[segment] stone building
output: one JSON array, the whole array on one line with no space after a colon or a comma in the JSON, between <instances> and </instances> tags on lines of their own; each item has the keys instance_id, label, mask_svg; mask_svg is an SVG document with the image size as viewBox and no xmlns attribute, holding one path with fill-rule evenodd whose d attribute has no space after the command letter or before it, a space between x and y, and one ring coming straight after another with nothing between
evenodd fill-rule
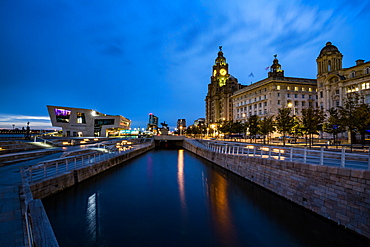
<instances>
[{"instance_id":1,"label":"stone building","mask_svg":"<svg viewBox=\"0 0 370 247\"><path fill-rule=\"evenodd\" d=\"M363 60L357 60L354 66L347 68L342 68L342 60L343 56L340 52L337 47L330 42L327 42L325 47L321 50L319 55L316 60L317 64L317 69L318 103L320 107L326 111L333 107L343 106L343 103L348 94L356 92L364 98L365 103L370 104L370 61L366 62Z\"/></svg>"},{"instance_id":2,"label":"stone building","mask_svg":"<svg viewBox=\"0 0 370 247\"><path fill-rule=\"evenodd\" d=\"M315 79L310 79L290 77L285 77L282 69L276 54L275 57L268 73L268 77L245 87L233 93L231 97L233 104L233 120L236 121L244 122L252 115L256 115L263 119L266 116L277 115L278 111L278 108L287 107L292 107L292 114L299 116L301 115L301 110L310 106L316 107L317 102L317 84Z\"/></svg>"},{"instance_id":3,"label":"stone building","mask_svg":"<svg viewBox=\"0 0 370 247\"><path fill-rule=\"evenodd\" d=\"M228 121L233 119L233 114L231 97L234 92L242 88L242 85L238 83L238 81L236 78L229 74L228 64L226 62L226 58L223 56L222 47L221 45L218 54L218 56L215 60L215 64L213 65L213 69L211 78L211 82L208 86L208 92L205 100L206 102L206 124L209 125L221 121Z\"/></svg>"}]
</instances>

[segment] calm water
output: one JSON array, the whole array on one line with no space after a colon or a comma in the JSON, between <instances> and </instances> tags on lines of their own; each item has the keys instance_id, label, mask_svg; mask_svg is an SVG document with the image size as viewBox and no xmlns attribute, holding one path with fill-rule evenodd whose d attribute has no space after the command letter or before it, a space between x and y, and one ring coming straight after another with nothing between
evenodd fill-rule
<instances>
[{"instance_id":1,"label":"calm water","mask_svg":"<svg viewBox=\"0 0 370 247\"><path fill-rule=\"evenodd\" d=\"M370 246L368 242L362 238L346 231L248 182L184 150L159 150L152 151L63 192L43 200L44 205L61 247L86 246L211 246L343 246Z\"/></svg>"}]
</instances>

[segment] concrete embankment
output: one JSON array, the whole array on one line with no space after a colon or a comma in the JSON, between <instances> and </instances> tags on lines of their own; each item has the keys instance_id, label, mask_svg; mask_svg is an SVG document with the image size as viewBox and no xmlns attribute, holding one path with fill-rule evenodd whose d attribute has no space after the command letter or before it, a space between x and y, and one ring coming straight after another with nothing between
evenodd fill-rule
<instances>
[{"instance_id":1,"label":"concrete embankment","mask_svg":"<svg viewBox=\"0 0 370 247\"><path fill-rule=\"evenodd\" d=\"M345 168L305 164L279 160L267 159L263 159L256 157L218 153L208 150L197 141L188 139L184 141L184 148L230 171L275 193L320 215L354 231L370 239L370 170L358 170Z\"/></svg>"}]
</instances>

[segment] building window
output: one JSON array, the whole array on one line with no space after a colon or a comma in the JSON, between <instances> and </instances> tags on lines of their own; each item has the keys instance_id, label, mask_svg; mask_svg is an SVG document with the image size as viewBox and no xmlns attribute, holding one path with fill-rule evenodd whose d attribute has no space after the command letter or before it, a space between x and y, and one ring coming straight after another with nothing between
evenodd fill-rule
<instances>
[{"instance_id":1,"label":"building window","mask_svg":"<svg viewBox=\"0 0 370 247\"><path fill-rule=\"evenodd\" d=\"M312 92L312 88L309 88L309 92Z\"/></svg>"},{"instance_id":2,"label":"building window","mask_svg":"<svg viewBox=\"0 0 370 247\"><path fill-rule=\"evenodd\" d=\"M288 92L287 94L287 98L290 98L290 94Z\"/></svg>"},{"instance_id":3,"label":"building window","mask_svg":"<svg viewBox=\"0 0 370 247\"><path fill-rule=\"evenodd\" d=\"M302 91L305 91L305 89L306 88L302 87Z\"/></svg>"},{"instance_id":4,"label":"building window","mask_svg":"<svg viewBox=\"0 0 370 247\"><path fill-rule=\"evenodd\" d=\"M370 72L370 67L367 67L365 70L365 74L369 74Z\"/></svg>"},{"instance_id":5,"label":"building window","mask_svg":"<svg viewBox=\"0 0 370 247\"><path fill-rule=\"evenodd\" d=\"M279 101L278 99L277 104L280 105L280 100Z\"/></svg>"},{"instance_id":6,"label":"building window","mask_svg":"<svg viewBox=\"0 0 370 247\"><path fill-rule=\"evenodd\" d=\"M298 106L298 101L295 101L294 104L296 106Z\"/></svg>"},{"instance_id":7,"label":"building window","mask_svg":"<svg viewBox=\"0 0 370 247\"><path fill-rule=\"evenodd\" d=\"M356 72L354 71L352 71L350 77L352 78L356 76Z\"/></svg>"},{"instance_id":8,"label":"building window","mask_svg":"<svg viewBox=\"0 0 370 247\"><path fill-rule=\"evenodd\" d=\"M279 94L278 92L277 97L280 97L280 93Z\"/></svg>"},{"instance_id":9,"label":"building window","mask_svg":"<svg viewBox=\"0 0 370 247\"><path fill-rule=\"evenodd\" d=\"M56 121L59 122L65 123L69 123L69 119L71 114L71 111L70 110L60 109L55 108L54 110L56 118Z\"/></svg>"},{"instance_id":10,"label":"building window","mask_svg":"<svg viewBox=\"0 0 370 247\"><path fill-rule=\"evenodd\" d=\"M86 122L85 113L77 112L77 123L81 123L85 124Z\"/></svg>"},{"instance_id":11,"label":"building window","mask_svg":"<svg viewBox=\"0 0 370 247\"><path fill-rule=\"evenodd\" d=\"M305 101L302 101L302 107L305 107Z\"/></svg>"},{"instance_id":12,"label":"building window","mask_svg":"<svg viewBox=\"0 0 370 247\"><path fill-rule=\"evenodd\" d=\"M264 106L267 106L267 102L264 102Z\"/></svg>"},{"instance_id":13,"label":"building window","mask_svg":"<svg viewBox=\"0 0 370 247\"><path fill-rule=\"evenodd\" d=\"M294 91L298 91L299 90L298 87L294 87Z\"/></svg>"},{"instance_id":14,"label":"building window","mask_svg":"<svg viewBox=\"0 0 370 247\"><path fill-rule=\"evenodd\" d=\"M338 99L336 102L335 100L335 103L336 107L340 106L340 103Z\"/></svg>"},{"instance_id":15,"label":"building window","mask_svg":"<svg viewBox=\"0 0 370 247\"><path fill-rule=\"evenodd\" d=\"M339 94L339 90L336 90L335 93L336 94L338 95Z\"/></svg>"},{"instance_id":16,"label":"building window","mask_svg":"<svg viewBox=\"0 0 370 247\"><path fill-rule=\"evenodd\" d=\"M370 104L370 94L368 95L366 95L365 99L365 103Z\"/></svg>"},{"instance_id":17,"label":"building window","mask_svg":"<svg viewBox=\"0 0 370 247\"><path fill-rule=\"evenodd\" d=\"M289 86L288 85L287 90L291 90L291 87Z\"/></svg>"},{"instance_id":18,"label":"building window","mask_svg":"<svg viewBox=\"0 0 370 247\"><path fill-rule=\"evenodd\" d=\"M305 98L305 94L302 94L302 99L304 99Z\"/></svg>"},{"instance_id":19,"label":"building window","mask_svg":"<svg viewBox=\"0 0 370 247\"><path fill-rule=\"evenodd\" d=\"M298 98L298 94L295 94L294 97L297 98Z\"/></svg>"},{"instance_id":20,"label":"building window","mask_svg":"<svg viewBox=\"0 0 370 247\"><path fill-rule=\"evenodd\" d=\"M259 107L262 107L262 103L259 103Z\"/></svg>"},{"instance_id":21,"label":"building window","mask_svg":"<svg viewBox=\"0 0 370 247\"><path fill-rule=\"evenodd\" d=\"M95 123L94 121L95 126L108 125L114 125L114 119L95 119Z\"/></svg>"},{"instance_id":22,"label":"building window","mask_svg":"<svg viewBox=\"0 0 370 247\"><path fill-rule=\"evenodd\" d=\"M308 102L310 108L311 106L312 108L312 102Z\"/></svg>"},{"instance_id":23,"label":"building window","mask_svg":"<svg viewBox=\"0 0 370 247\"><path fill-rule=\"evenodd\" d=\"M323 98L323 93L324 92L320 91L320 98Z\"/></svg>"},{"instance_id":24,"label":"building window","mask_svg":"<svg viewBox=\"0 0 370 247\"><path fill-rule=\"evenodd\" d=\"M277 85L277 90L280 90L281 89L280 85Z\"/></svg>"},{"instance_id":25,"label":"building window","mask_svg":"<svg viewBox=\"0 0 370 247\"><path fill-rule=\"evenodd\" d=\"M312 99L312 95L309 95L309 99Z\"/></svg>"}]
</instances>

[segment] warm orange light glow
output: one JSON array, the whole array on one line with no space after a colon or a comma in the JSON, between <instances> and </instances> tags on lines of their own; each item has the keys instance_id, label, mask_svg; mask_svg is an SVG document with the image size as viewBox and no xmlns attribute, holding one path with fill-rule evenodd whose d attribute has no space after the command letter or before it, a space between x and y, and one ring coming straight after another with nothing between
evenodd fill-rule
<instances>
[{"instance_id":1,"label":"warm orange light glow","mask_svg":"<svg viewBox=\"0 0 370 247\"><path fill-rule=\"evenodd\" d=\"M269 148L267 147L261 147L260 149L263 151L269 151Z\"/></svg>"},{"instance_id":2,"label":"warm orange light glow","mask_svg":"<svg viewBox=\"0 0 370 247\"><path fill-rule=\"evenodd\" d=\"M63 145L69 145L71 143L67 142L62 142Z\"/></svg>"},{"instance_id":3,"label":"warm orange light glow","mask_svg":"<svg viewBox=\"0 0 370 247\"><path fill-rule=\"evenodd\" d=\"M278 153L279 153L280 150L280 153L284 153L284 150L282 149L274 149L271 151Z\"/></svg>"}]
</instances>

